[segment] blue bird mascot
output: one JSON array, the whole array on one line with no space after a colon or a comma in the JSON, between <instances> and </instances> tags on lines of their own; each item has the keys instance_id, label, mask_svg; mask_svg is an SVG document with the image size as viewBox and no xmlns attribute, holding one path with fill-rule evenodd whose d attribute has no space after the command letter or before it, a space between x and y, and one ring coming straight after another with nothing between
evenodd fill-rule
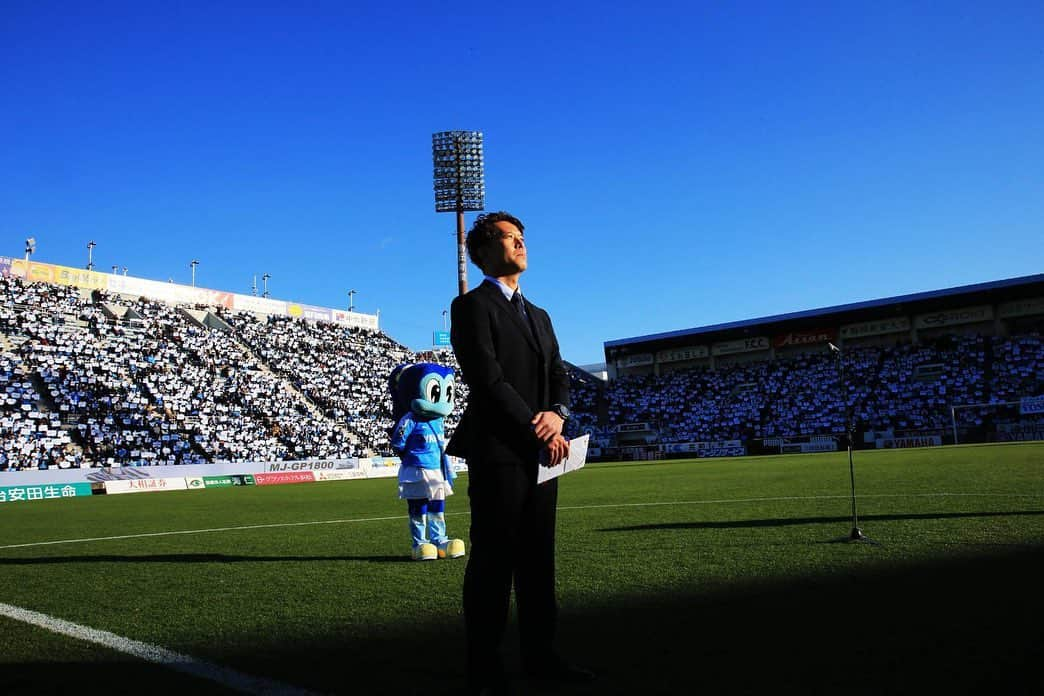
<instances>
[{"instance_id":1,"label":"blue bird mascot","mask_svg":"<svg viewBox=\"0 0 1044 696\"><path fill-rule=\"evenodd\" d=\"M464 541L447 537L444 513L446 497L453 494L452 485L455 476L445 451L443 419L453 411L456 392L453 369L432 363L419 363L398 366L391 373L388 384L393 406L393 418L396 422L390 436L392 448L401 460L399 475L399 498L407 500L413 560L434 560L438 558L458 558L466 554Z\"/></svg>"}]
</instances>

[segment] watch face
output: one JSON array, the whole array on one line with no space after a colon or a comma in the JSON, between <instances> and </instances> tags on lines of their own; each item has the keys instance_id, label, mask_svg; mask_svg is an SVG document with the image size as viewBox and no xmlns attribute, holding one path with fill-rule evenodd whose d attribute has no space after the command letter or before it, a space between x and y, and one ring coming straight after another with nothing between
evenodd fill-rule
<instances>
[{"instance_id":1,"label":"watch face","mask_svg":"<svg viewBox=\"0 0 1044 696\"><path fill-rule=\"evenodd\" d=\"M571 414L568 408L563 405L558 405L555 410L560 417L565 420L568 420Z\"/></svg>"}]
</instances>

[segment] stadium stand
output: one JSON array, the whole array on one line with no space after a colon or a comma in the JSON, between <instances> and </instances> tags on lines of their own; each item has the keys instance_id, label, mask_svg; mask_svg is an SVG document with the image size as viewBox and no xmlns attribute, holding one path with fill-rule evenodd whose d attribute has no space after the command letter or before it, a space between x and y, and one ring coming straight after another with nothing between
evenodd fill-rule
<instances>
[{"instance_id":1,"label":"stadium stand","mask_svg":"<svg viewBox=\"0 0 1044 696\"><path fill-rule=\"evenodd\" d=\"M3 407L4 468L92 465L178 464L223 461L342 458L387 451L386 433L391 424L385 400L387 373L400 361L413 359L413 354L381 333L286 318L262 320L248 314L209 313L215 308L180 308L143 298L131 299L96 292L87 300L77 289L0 277L4 350L2 363L5 395Z\"/></svg>"},{"instance_id":2,"label":"stadium stand","mask_svg":"<svg viewBox=\"0 0 1044 696\"><path fill-rule=\"evenodd\" d=\"M349 458L390 452L386 439L391 423L386 381L391 370L401 362L432 361L459 369L451 350L414 353L380 331L334 323L197 305L180 305L0 275L0 469ZM983 334L984 325L926 332L922 340L864 340L845 348L845 384L842 390L836 357L823 343L730 357L713 366L706 351L674 352L667 370L626 369L607 382L570 365L574 418L567 423L569 435L631 430L642 444L739 441L749 452L785 439L837 438L845 431L846 393L860 444L871 444L875 438L930 434L940 439L960 429L963 438L981 440L1035 438L1042 430L1040 414L1020 414L1019 399L1044 393L1044 347L1039 316L1019 316L1010 335ZM467 400L467 387L458 379L457 407L445 424L451 433Z\"/></svg>"},{"instance_id":3,"label":"stadium stand","mask_svg":"<svg viewBox=\"0 0 1044 696\"><path fill-rule=\"evenodd\" d=\"M680 370L662 375L621 376L609 387L610 423L616 425L638 421L655 422L665 441L718 440L788 437L844 433L845 415L836 361L831 353L817 352L781 360L732 365L715 371L699 369ZM929 346L868 347L851 350L846 357L846 382L850 405L860 430L943 429L949 426L949 404L988 401L997 390L996 379L991 383L984 380L986 357L983 337L946 337ZM1036 374L1039 356L1026 355L1017 374L1024 378L1014 390L1032 390L1041 380ZM1014 339L1015 345L1035 346L1032 336ZM937 370L921 376L917 368L928 364ZM994 339L1002 350L1010 350L1011 341ZM976 413L967 413L964 418L977 419ZM1009 380L1007 367L1001 374Z\"/></svg>"}]
</instances>

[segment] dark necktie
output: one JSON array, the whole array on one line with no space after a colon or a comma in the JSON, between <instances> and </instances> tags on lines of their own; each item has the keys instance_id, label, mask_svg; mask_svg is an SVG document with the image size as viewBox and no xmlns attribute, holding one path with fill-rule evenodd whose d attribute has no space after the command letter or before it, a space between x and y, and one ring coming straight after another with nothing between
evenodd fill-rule
<instances>
[{"instance_id":1,"label":"dark necktie","mask_svg":"<svg viewBox=\"0 0 1044 696\"><path fill-rule=\"evenodd\" d=\"M516 291L512 296L510 301L518 313L525 327L535 342L538 341L535 331L529 319L528 314L525 309L523 301L520 292Z\"/></svg>"},{"instance_id":2,"label":"dark necktie","mask_svg":"<svg viewBox=\"0 0 1044 696\"><path fill-rule=\"evenodd\" d=\"M526 314L524 306L521 295L517 290L512 296L511 303L522 318L526 321Z\"/></svg>"}]
</instances>

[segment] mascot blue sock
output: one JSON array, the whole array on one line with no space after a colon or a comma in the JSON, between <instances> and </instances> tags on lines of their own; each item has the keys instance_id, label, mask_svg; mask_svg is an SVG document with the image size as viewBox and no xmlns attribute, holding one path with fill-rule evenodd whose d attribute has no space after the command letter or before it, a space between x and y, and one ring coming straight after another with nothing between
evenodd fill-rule
<instances>
[{"instance_id":1,"label":"mascot blue sock","mask_svg":"<svg viewBox=\"0 0 1044 696\"><path fill-rule=\"evenodd\" d=\"M446 526L444 514L445 506L445 501L441 500L433 500L428 502L427 526L428 538L431 544L442 547L449 539L446 533Z\"/></svg>"},{"instance_id":2,"label":"mascot blue sock","mask_svg":"<svg viewBox=\"0 0 1044 696\"><path fill-rule=\"evenodd\" d=\"M408 502L410 533L413 547L416 548L423 544L428 542L426 530L428 524L426 520L428 509L428 501L425 499L409 499Z\"/></svg>"}]
</instances>

